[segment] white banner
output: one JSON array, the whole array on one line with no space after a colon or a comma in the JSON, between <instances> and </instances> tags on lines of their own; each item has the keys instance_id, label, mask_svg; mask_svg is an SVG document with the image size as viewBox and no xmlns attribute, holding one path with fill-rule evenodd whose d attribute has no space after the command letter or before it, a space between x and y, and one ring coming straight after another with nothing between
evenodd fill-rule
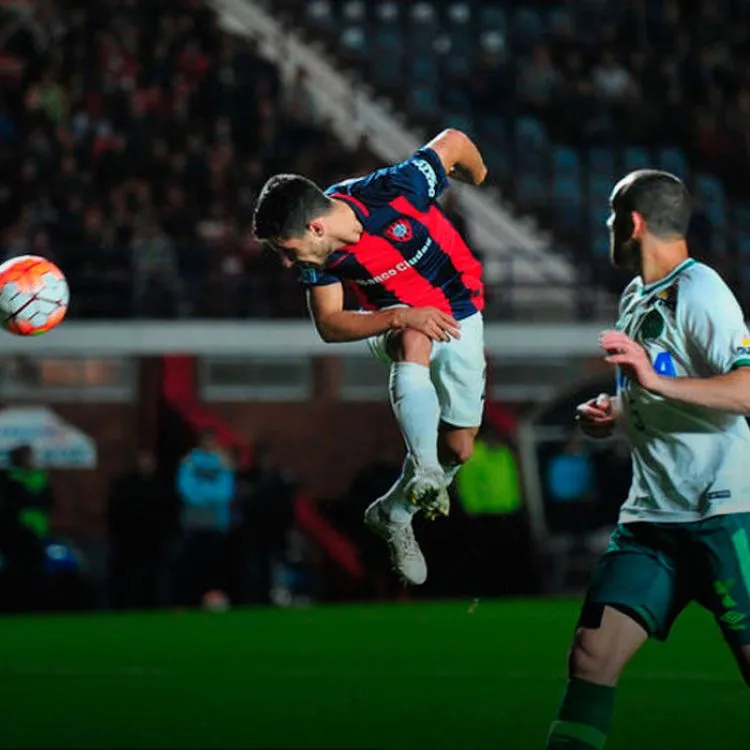
<instances>
[{"instance_id":1,"label":"white banner","mask_svg":"<svg viewBox=\"0 0 750 750\"><path fill-rule=\"evenodd\" d=\"M10 407L0 411L0 465L6 466L9 451L20 446L30 445L39 467L59 469L88 469L95 468L97 460L96 445L90 437L74 426L65 421L51 410L43 407Z\"/></svg>"}]
</instances>

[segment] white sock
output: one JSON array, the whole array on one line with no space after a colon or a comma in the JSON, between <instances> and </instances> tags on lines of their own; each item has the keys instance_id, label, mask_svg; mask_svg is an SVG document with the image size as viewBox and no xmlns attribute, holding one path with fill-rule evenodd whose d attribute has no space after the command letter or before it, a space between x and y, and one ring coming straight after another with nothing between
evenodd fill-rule
<instances>
[{"instance_id":1,"label":"white sock","mask_svg":"<svg viewBox=\"0 0 750 750\"><path fill-rule=\"evenodd\" d=\"M437 442L440 417L440 407L437 392L431 380L429 368L423 365L409 362L399 362L392 365L390 370L389 387L391 405L403 435L407 448L417 466L424 467L439 467Z\"/></svg>"}]
</instances>

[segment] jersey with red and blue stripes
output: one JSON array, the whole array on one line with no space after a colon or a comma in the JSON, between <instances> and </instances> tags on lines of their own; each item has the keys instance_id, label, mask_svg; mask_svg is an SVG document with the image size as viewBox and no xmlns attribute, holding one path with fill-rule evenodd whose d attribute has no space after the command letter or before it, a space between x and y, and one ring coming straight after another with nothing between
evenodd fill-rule
<instances>
[{"instance_id":1,"label":"jersey with red and blue stripes","mask_svg":"<svg viewBox=\"0 0 750 750\"><path fill-rule=\"evenodd\" d=\"M352 289L362 310L375 310L397 305L416 307L435 307L461 321L484 308L484 287L481 276L481 265L436 201L448 185L448 179L441 161L433 149L423 148L406 161L374 172L364 177L336 184L326 190L327 196L346 202L354 211L365 230L360 240L331 254L322 270L306 266L300 269L300 280L305 287L321 286L340 282Z\"/></svg>"}]
</instances>

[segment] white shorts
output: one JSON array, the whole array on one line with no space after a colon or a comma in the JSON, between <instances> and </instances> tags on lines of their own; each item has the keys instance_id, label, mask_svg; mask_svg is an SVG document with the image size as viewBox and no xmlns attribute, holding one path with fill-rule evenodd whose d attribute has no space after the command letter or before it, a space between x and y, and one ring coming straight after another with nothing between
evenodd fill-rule
<instances>
[{"instance_id":1,"label":"white shorts","mask_svg":"<svg viewBox=\"0 0 750 750\"><path fill-rule=\"evenodd\" d=\"M441 421L455 427L480 427L483 415L486 379L486 365L484 343L483 317L480 312L460 321L460 339L453 339L448 342L433 342L430 363L431 378L437 390L441 411ZM377 360L391 364L387 344L390 331L366 340L371 352Z\"/></svg>"}]
</instances>

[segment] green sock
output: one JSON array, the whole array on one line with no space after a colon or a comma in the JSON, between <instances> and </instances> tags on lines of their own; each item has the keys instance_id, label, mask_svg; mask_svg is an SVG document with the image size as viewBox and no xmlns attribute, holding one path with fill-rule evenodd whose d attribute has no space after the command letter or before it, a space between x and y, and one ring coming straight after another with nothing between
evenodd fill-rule
<instances>
[{"instance_id":1,"label":"green sock","mask_svg":"<svg viewBox=\"0 0 750 750\"><path fill-rule=\"evenodd\" d=\"M557 719L552 726L548 737L547 750L601 750L604 746L611 727L614 705L615 688L596 684L572 677L568 682Z\"/></svg>"}]
</instances>

